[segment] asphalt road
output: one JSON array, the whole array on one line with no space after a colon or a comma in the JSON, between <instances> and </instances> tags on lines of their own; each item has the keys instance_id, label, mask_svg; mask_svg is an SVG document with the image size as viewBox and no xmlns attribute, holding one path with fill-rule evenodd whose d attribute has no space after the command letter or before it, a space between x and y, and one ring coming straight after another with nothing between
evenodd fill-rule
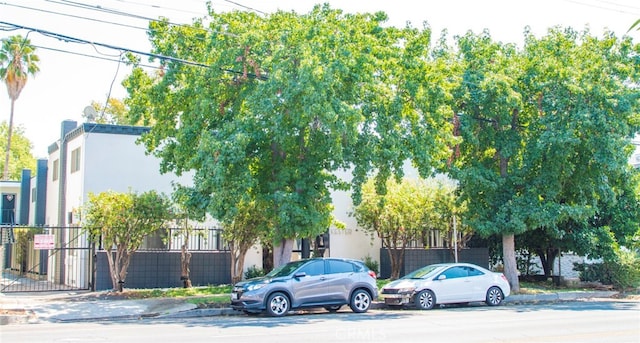
<instances>
[{"instance_id":1,"label":"asphalt road","mask_svg":"<svg viewBox=\"0 0 640 343\"><path fill-rule=\"evenodd\" d=\"M319 311L315 313L292 314L282 318L273 318L261 316L233 316L168 319L147 319L127 321L26 324L4 326L0 331L1 343L20 342L197 342L362 342L582 342L640 342L640 301L599 300L502 306L494 308L485 306L453 307L425 311L409 310L376 310L363 314L355 314L345 309L335 314Z\"/></svg>"}]
</instances>

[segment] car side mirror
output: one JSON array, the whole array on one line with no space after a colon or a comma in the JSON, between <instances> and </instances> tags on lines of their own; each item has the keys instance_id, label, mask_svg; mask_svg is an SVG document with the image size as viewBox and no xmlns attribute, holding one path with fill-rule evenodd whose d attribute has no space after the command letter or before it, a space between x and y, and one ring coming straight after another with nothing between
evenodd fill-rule
<instances>
[{"instance_id":1,"label":"car side mirror","mask_svg":"<svg viewBox=\"0 0 640 343\"><path fill-rule=\"evenodd\" d=\"M438 276L437 279L438 280L445 280L447 278L446 275L442 274Z\"/></svg>"},{"instance_id":2,"label":"car side mirror","mask_svg":"<svg viewBox=\"0 0 640 343\"><path fill-rule=\"evenodd\" d=\"M300 278L305 277L307 276L306 272L299 272L295 274L294 273L294 278Z\"/></svg>"}]
</instances>

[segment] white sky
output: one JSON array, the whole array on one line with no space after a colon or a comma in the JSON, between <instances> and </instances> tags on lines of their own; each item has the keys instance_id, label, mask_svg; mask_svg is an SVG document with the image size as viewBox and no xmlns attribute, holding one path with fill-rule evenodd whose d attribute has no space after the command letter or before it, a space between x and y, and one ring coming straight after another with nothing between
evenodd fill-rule
<instances>
[{"instance_id":1,"label":"white sky","mask_svg":"<svg viewBox=\"0 0 640 343\"><path fill-rule=\"evenodd\" d=\"M442 29L447 29L450 36L463 34L469 30L476 32L488 29L495 40L521 44L525 26L530 26L536 35L543 35L549 27L558 25L581 30L588 26L594 35L601 36L605 28L611 30L621 37L636 20L640 19L640 3L636 0L448 0L429 1L422 0L338 0L330 1L294 0L241 0L227 1L217 0L212 2L216 11L251 8L262 12L271 12L278 9L307 13L316 3L326 2L347 12L368 12L383 11L389 14L389 25L403 26L408 21L418 28L426 21L438 37ZM82 110L93 101L104 103L109 93L113 97L122 98L127 95L120 82L131 70L111 60L117 60L119 51L106 48L67 42L26 30L5 31L6 25L0 23L0 39L17 34L28 35L40 58L40 72L29 80L16 103L13 124L24 127L26 135L33 143L33 154L39 158L47 158L47 147L59 138L61 123L65 118L82 122ZM191 23L191 18L204 16L206 12L206 0L0 0L0 21L99 43L141 51L149 51L150 47L144 29L148 26L145 20L79 8L78 3L153 18L160 16L168 17L172 23ZM9 121L10 102L5 85L0 85L0 121ZM637 41L640 36L639 30L629 33ZM78 55L103 56L106 60ZM133 27L118 26L113 23L125 24Z\"/></svg>"}]
</instances>

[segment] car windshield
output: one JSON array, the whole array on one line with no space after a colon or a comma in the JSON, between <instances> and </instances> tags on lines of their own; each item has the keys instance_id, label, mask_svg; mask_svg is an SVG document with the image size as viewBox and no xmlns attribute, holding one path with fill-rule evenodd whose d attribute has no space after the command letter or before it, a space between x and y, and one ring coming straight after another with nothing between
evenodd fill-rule
<instances>
[{"instance_id":1,"label":"car windshield","mask_svg":"<svg viewBox=\"0 0 640 343\"><path fill-rule=\"evenodd\" d=\"M293 271L297 270L300 266L307 262L306 260L301 260L292 262L273 269L273 270L265 275L268 277L280 277L290 275Z\"/></svg>"},{"instance_id":2,"label":"car windshield","mask_svg":"<svg viewBox=\"0 0 640 343\"><path fill-rule=\"evenodd\" d=\"M418 269L402 277L402 279L421 279L426 277L435 270L439 268L439 266L437 265L428 265L428 266Z\"/></svg>"}]
</instances>

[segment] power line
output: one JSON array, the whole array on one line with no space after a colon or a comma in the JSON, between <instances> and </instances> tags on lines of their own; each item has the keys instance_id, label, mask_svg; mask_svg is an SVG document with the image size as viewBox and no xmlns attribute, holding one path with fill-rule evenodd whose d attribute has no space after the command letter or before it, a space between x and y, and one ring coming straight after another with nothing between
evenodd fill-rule
<instances>
[{"instance_id":1,"label":"power line","mask_svg":"<svg viewBox=\"0 0 640 343\"><path fill-rule=\"evenodd\" d=\"M201 63L164 55L157 54L121 47L108 44L90 41L69 36L48 31L16 24L0 21L0 27L4 25L9 28L22 29L34 32L66 42L82 44L88 44L94 46L98 46L123 52L127 52L139 55L141 55L161 60L174 62L182 64L206 68L210 68L211 66ZM219 70L226 72L240 75L244 75L246 73L225 68L219 68ZM246 74L249 76L256 79L267 80L266 76L258 75L251 73Z\"/></svg>"},{"instance_id":2,"label":"power line","mask_svg":"<svg viewBox=\"0 0 640 343\"><path fill-rule=\"evenodd\" d=\"M185 13L199 15L197 16L202 16L202 13L201 13L190 11L175 8L163 7L165 6L154 5L146 3L142 3L133 1L119 0L112 0L118 2L131 4L139 6L152 7L150 8L160 9L164 9L172 11Z\"/></svg>"},{"instance_id":3,"label":"power line","mask_svg":"<svg viewBox=\"0 0 640 343\"><path fill-rule=\"evenodd\" d=\"M62 1L69 2L69 4L54 0L44 0L44 1L66 6L70 6L87 10L92 10L115 15L124 16L146 21L157 22L161 20L112 9L107 9L99 6L95 7L79 3L64 0ZM97 19L85 16L75 15L49 10L43 10L31 7L6 3L0 3L0 5L4 5L33 11L43 12L56 15L69 17L84 20L131 28L141 30L148 31L149 28L119 23L105 20ZM218 32L202 27L195 27L191 26L191 28L204 32L232 37L237 37L237 35L225 32ZM167 17L167 24L173 27L180 27L189 26L189 24L179 24L170 22ZM205 38L199 37L194 37L199 40L203 40Z\"/></svg>"},{"instance_id":4,"label":"power line","mask_svg":"<svg viewBox=\"0 0 640 343\"><path fill-rule=\"evenodd\" d=\"M6 3L2 3L2 5L24 9L34 11L52 14L68 17L79 19L109 24L119 26L147 31L147 27L142 27L125 24L109 21L92 18L64 13L49 10L39 9L31 7L25 6Z\"/></svg>"},{"instance_id":5,"label":"power line","mask_svg":"<svg viewBox=\"0 0 640 343\"><path fill-rule=\"evenodd\" d=\"M127 12L116 9L112 9L97 5L94 6L92 5L66 0L44 0L44 1L60 5L72 7L87 10L100 12L109 14L147 21L155 22L160 20L156 18L153 18L137 14ZM183 26L186 24L180 24L169 22L168 23L173 26Z\"/></svg>"},{"instance_id":6,"label":"power line","mask_svg":"<svg viewBox=\"0 0 640 343\"><path fill-rule=\"evenodd\" d=\"M98 46L119 51L123 51L145 56L189 65L208 68L209 66L201 63L168 56L146 52L112 45L103 43L95 42L73 37L39 29L11 23L0 21L0 25L7 25L7 26L39 33L43 35L61 40L67 42L83 44L89 44L94 46Z\"/></svg>"},{"instance_id":7,"label":"power line","mask_svg":"<svg viewBox=\"0 0 640 343\"><path fill-rule=\"evenodd\" d=\"M240 7L246 9L256 12L266 15L267 13L263 11L247 6L234 1L226 0L224 1Z\"/></svg>"},{"instance_id":8,"label":"power line","mask_svg":"<svg viewBox=\"0 0 640 343\"><path fill-rule=\"evenodd\" d=\"M55 52L64 53L78 56L91 58L103 60L113 62L122 62L118 59L106 57L93 55L82 53L61 49L43 46L38 45L34 45L34 47L39 49L52 51ZM139 64L139 66L149 68L158 69L162 69L158 66L155 66L147 64Z\"/></svg>"},{"instance_id":9,"label":"power line","mask_svg":"<svg viewBox=\"0 0 640 343\"><path fill-rule=\"evenodd\" d=\"M564 0L564 1L584 6L589 7L600 9L627 14L635 15L639 15L639 13L629 12L631 11L619 9L611 7L594 4L587 3L583 1L571 0ZM621 6L623 5L620 5L615 4L613 5ZM629 6L624 6L627 7Z\"/></svg>"}]
</instances>

